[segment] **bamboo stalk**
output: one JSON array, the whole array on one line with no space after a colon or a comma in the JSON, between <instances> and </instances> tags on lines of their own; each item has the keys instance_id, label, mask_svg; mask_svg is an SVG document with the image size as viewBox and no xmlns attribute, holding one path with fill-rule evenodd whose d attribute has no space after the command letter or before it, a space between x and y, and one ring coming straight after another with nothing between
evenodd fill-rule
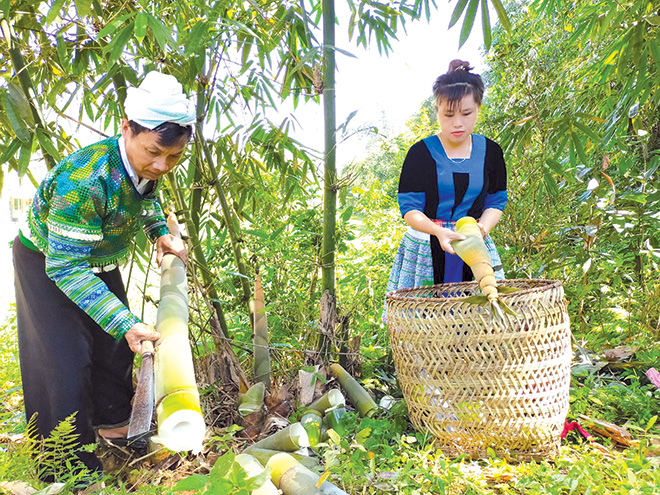
<instances>
[{"instance_id":1,"label":"bamboo stalk","mask_svg":"<svg viewBox=\"0 0 660 495\"><path fill-rule=\"evenodd\" d=\"M188 302L185 266L179 258L171 254L165 254L161 264L161 282L160 301L157 314L156 330L162 335L156 346L154 365L156 413L158 424L158 441L171 450L201 452L205 429L194 372L192 354L188 337ZM171 214L168 223L173 231L176 221Z\"/></svg>"},{"instance_id":2,"label":"bamboo stalk","mask_svg":"<svg viewBox=\"0 0 660 495\"><path fill-rule=\"evenodd\" d=\"M334 4L334 0L322 0L323 26L323 89L325 150L324 177L323 219L322 266L322 290L323 296L329 298L331 307L336 307L335 271L336 225L336 205L337 201L336 178L336 128L335 61L335 24L336 20ZM320 320L321 329L317 348L322 362L327 362L330 348L330 337L335 324L334 310L327 314L323 314L324 310L322 305Z\"/></svg>"},{"instance_id":3,"label":"bamboo stalk","mask_svg":"<svg viewBox=\"0 0 660 495\"><path fill-rule=\"evenodd\" d=\"M335 485L327 481L320 482L320 476L301 464L286 452L272 456L265 467L271 469L271 477L275 485L280 489L284 495L349 495Z\"/></svg>"},{"instance_id":4,"label":"bamboo stalk","mask_svg":"<svg viewBox=\"0 0 660 495\"><path fill-rule=\"evenodd\" d=\"M304 447L310 447L309 438L306 431L300 422L290 424L285 428L253 444L253 447L283 451L292 452Z\"/></svg>"},{"instance_id":5,"label":"bamboo stalk","mask_svg":"<svg viewBox=\"0 0 660 495\"><path fill-rule=\"evenodd\" d=\"M371 416L377 409L377 405L367 391L342 367L338 364L334 363L329 368L332 374L336 376L343 389L345 390L349 398L355 407L362 416L367 417Z\"/></svg>"},{"instance_id":6,"label":"bamboo stalk","mask_svg":"<svg viewBox=\"0 0 660 495\"><path fill-rule=\"evenodd\" d=\"M235 460L245 471L249 478L252 478L261 475L265 470L262 464L254 457L252 455L243 453L236 456ZM279 491L270 479L267 479L262 486L252 491L252 495L279 495Z\"/></svg>"}]
</instances>

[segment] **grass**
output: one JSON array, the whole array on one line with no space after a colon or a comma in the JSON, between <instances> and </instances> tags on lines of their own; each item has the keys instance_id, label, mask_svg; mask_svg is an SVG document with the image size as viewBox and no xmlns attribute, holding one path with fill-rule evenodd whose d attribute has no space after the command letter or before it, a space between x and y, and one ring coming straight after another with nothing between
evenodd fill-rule
<instances>
[{"instance_id":1,"label":"grass","mask_svg":"<svg viewBox=\"0 0 660 495\"><path fill-rule=\"evenodd\" d=\"M341 435L332 435L321 451L328 479L351 494L401 493L414 495L427 493L448 494L660 494L660 452L656 419L660 413L660 392L643 375L644 367L630 367L622 371L578 369L572 379L570 421L582 414L626 427L633 435L633 446L623 451L604 438L597 438L594 444L571 432L562 446L560 455L553 461L515 463L497 457L493 451L491 458L475 461L464 458L448 459L433 444L430 438L412 427L402 403L374 418L360 420L356 414L350 412L341 420ZM234 437L237 428L214 432L203 455L184 458L169 456L175 461L167 462L161 457L129 466L127 462L107 476L105 493L125 493L129 491L141 494L172 493L176 482L188 484L200 493L249 493L249 484L233 460L233 453L241 452L244 441ZM2 405L0 409L0 481L24 481L38 489L45 486L35 481L31 457L36 447L25 441L25 420L23 416L15 322L10 314L0 329L0 381L2 385ZM209 471L218 458L223 458L222 471L232 482L211 484ZM370 386L392 391L392 383L383 372L368 379ZM642 353L645 360L660 361L657 346L647 342Z\"/></svg>"}]
</instances>

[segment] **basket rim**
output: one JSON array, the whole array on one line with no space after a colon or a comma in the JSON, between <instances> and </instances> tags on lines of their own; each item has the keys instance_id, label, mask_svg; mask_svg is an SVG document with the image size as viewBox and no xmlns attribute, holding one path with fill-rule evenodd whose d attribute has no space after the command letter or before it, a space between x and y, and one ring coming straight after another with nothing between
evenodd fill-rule
<instances>
[{"instance_id":1,"label":"basket rim","mask_svg":"<svg viewBox=\"0 0 660 495\"><path fill-rule=\"evenodd\" d=\"M474 281L447 283L399 289L386 294L386 300L405 301L411 301L422 300L426 302L431 302L440 301L444 302L453 301L461 301L470 296L450 297L446 297L438 298L434 297L409 295L407 294L421 289L428 290L437 289L445 287L462 287L479 286L478 282ZM504 298L529 294L540 290L544 290L562 287L561 281L545 279L505 279L498 281L498 285L502 285L506 286L508 282L529 282L538 284L528 288L522 288L518 291L508 294L501 294L500 297Z\"/></svg>"}]
</instances>

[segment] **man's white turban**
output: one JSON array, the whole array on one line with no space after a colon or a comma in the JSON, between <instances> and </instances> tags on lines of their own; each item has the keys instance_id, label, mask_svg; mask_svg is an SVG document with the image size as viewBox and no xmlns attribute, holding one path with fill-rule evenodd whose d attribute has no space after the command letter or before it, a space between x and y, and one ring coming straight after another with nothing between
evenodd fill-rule
<instances>
[{"instance_id":1,"label":"man's white turban","mask_svg":"<svg viewBox=\"0 0 660 495\"><path fill-rule=\"evenodd\" d=\"M174 76L152 71L147 74L139 87L128 87L125 103L125 109L127 118L149 129L153 129L166 122L172 122L184 126L192 125L196 119L195 106L192 99L188 99L182 90L182 86Z\"/></svg>"}]
</instances>

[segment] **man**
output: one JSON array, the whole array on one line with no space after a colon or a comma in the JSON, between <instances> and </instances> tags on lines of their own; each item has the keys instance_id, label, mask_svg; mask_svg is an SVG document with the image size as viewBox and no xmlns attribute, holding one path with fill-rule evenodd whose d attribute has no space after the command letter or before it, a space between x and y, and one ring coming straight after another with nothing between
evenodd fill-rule
<instances>
[{"instance_id":1,"label":"man","mask_svg":"<svg viewBox=\"0 0 660 495\"><path fill-rule=\"evenodd\" d=\"M121 136L107 139L73 153L50 171L36 192L33 203L14 243L15 282L20 363L27 420L33 418L38 437L46 437L61 422L75 412L75 432L81 445L95 443L95 429L104 439L126 438L131 409L133 353L140 352L143 341L156 341L160 335L130 312L118 265L130 254L132 242L140 227L156 246L159 265L165 253L172 253L187 261L187 252L182 240L169 234L157 196L160 178L175 167L190 139L195 118L194 106L173 76L151 71L138 88L128 88L125 106L127 119L122 121ZM80 452L76 455L92 472L102 472L101 462L93 453Z\"/></svg>"}]
</instances>

